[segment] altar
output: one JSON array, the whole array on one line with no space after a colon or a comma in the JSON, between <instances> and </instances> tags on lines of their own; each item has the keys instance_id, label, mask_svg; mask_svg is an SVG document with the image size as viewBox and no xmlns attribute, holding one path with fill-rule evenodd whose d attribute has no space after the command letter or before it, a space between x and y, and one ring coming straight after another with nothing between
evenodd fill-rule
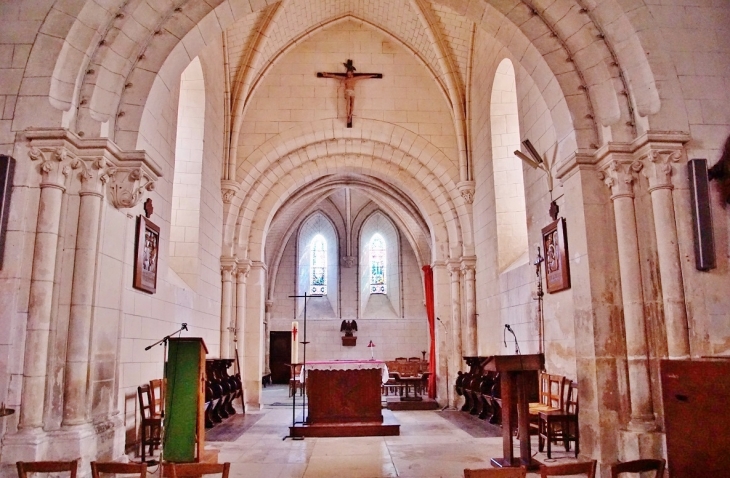
<instances>
[{"instance_id":1,"label":"altar","mask_svg":"<svg viewBox=\"0 0 730 478\"><path fill-rule=\"evenodd\" d=\"M400 426L390 410L383 410L381 403L381 385L388 381L388 371L385 362L371 360L367 361L326 361L308 362L302 367L301 378L305 386L308 404L306 414L301 424L290 427L290 436L298 437L383 436L399 435Z\"/></svg>"}]
</instances>

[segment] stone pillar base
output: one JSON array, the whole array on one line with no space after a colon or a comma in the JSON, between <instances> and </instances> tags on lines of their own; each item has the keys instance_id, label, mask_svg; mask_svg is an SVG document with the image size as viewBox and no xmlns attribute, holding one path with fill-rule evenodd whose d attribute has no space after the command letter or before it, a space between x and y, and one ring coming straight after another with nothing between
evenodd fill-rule
<instances>
[{"instance_id":1,"label":"stone pillar base","mask_svg":"<svg viewBox=\"0 0 730 478\"><path fill-rule=\"evenodd\" d=\"M14 433L9 434L4 437L2 443L2 465L9 464L13 466L13 475L17 477L17 471L15 471L15 463L18 461L41 461L47 459L47 453L49 448L50 442L49 434L41 429L22 429Z\"/></svg>"},{"instance_id":2,"label":"stone pillar base","mask_svg":"<svg viewBox=\"0 0 730 478\"><path fill-rule=\"evenodd\" d=\"M661 458L666 458L666 434L656 431L647 432L622 430L619 434L619 454L618 458L621 462L633 460L650 458L654 459Z\"/></svg>"},{"instance_id":3,"label":"stone pillar base","mask_svg":"<svg viewBox=\"0 0 730 478\"><path fill-rule=\"evenodd\" d=\"M91 476L90 462L96 460L97 454L97 438L96 431L91 424L82 424L73 426L65 427L57 431L49 432L49 438L52 444L45 459L50 460L68 460L79 458L77 473L78 478Z\"/></svg>"},{"instance_id":4,"label":"stone pillar base","mask_svg":"<svg viewBox=\"0 0 730 478\"><path fill-rule=\"evenodd\" d=\"M250 411L261 410L261 391L262 387L260 378L257 380L245 380L243 385L244 387L244 396L245 410Z\"/></svg>"}]
</instances>

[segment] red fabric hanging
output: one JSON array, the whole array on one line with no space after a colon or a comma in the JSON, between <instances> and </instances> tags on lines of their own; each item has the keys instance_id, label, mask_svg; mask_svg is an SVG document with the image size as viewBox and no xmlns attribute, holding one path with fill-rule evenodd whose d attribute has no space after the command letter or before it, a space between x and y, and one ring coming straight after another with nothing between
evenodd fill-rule
<instances>
[{"instance_id":1,"label":"red fabric hanging","mask_svg":"<svg viewBox=\"0 0 730 478\"><path fill-rule=\"evenodd\" d=\"M434 297L433 278L433 272L430 265L424 265L422 269L424 273L424 289L430 338L429 369L428 396L434 400L436 397L436 370L435 331Z\"/></svg>"}]
</instances>

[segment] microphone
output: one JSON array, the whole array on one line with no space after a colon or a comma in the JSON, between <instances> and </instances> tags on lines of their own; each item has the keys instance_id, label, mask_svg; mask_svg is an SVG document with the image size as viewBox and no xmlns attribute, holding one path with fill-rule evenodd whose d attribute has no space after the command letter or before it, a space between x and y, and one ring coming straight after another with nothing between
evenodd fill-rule
<instances>
[{"instance_id":1,"label":"microphone","mask_svg":"<svg viewBox=\"0 0 730 478\"><path fill-rule=\"evenodd\" d=\"M182 323L182 330L188 331L187 324L188 323Z\"/></svg>"}]
</instances>

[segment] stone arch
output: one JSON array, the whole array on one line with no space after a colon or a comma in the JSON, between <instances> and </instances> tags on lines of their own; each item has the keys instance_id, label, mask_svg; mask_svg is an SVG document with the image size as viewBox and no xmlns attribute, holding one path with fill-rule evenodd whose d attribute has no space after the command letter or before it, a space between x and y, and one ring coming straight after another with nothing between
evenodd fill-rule
<instances>
[{"instance_id":1,"label":"stone arch","mask_svg":"<svg viewBox=\"0 0 730 478\"><path fill-rule=\"evenodd\" d=\"M424 204L435 204L435 208L422 215L426 218L442 217L452 247L471 237L465 202L452 178L457 177L456 166L437 148L415 134L399 126L372 120L362 120L358 129L339 130L334 127L333 120L323 120L286 131L266 143L249 157L249 168L238 166L242 173L240 181L251 188L246 198L230 210L226 220L225 240L230 243L245 244L249 233L248 228L240 219L251 219L250 211L256 210L264 194L271 190L280 189L279 197L286 197L284 183L289 188L294 187L290 168L300 168L308 162L330 157L339 158L333 166L340 170L346 166L342 158L349 156L363 156L372 161L368 166L355 168L356 172L380 178L389 183L398 184L413 197L419 196L432 198L427 202L417 202L422 208ZM378 170L372 168L375 161L383 168ZM432 228L443 221L436 221L428 225ZM231 226L236 223L235 239ZM243 211L243 216L239 217L238 210ZM336 135L350 135L345 138ZM395 172L403 175L401 179ZM423 191L425 183L427 191Z\"/></svg>"}]
</instances>

